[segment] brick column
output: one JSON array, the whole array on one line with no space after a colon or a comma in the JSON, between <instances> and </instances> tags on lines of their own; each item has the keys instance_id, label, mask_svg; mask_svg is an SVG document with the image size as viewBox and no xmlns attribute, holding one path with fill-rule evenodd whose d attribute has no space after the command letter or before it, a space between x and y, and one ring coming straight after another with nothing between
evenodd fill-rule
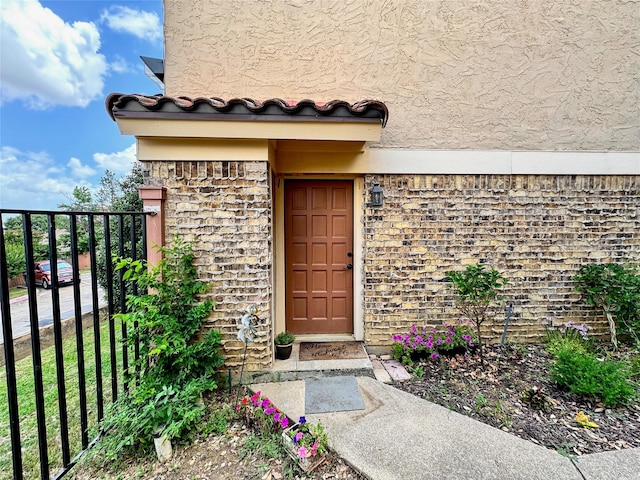
<instances>
[{"instance_id":1,"label":"brick column","mask_svg":"<svg viewBox=\"0 0 640 480\"><path fill-rule=\"evenodd\" d=\"M157 247L161 247L165 245L165 211L164 204L166 197L166 188L153 186L140 186L138 189L139 195L143 202L143 208L144 212L152 212L146 218L147 250L147 260L150 265L155 265L161 260L162 256Z\"/></svg>"}]
</instances>

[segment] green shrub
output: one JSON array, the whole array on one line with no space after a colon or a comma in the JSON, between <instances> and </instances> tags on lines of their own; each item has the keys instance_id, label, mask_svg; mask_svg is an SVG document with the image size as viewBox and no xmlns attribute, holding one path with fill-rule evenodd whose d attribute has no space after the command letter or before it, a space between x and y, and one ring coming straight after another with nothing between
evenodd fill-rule
<instances>
[{"instance_id":1,"label":"green shrub","mask_svg":"<svg viewBox=\"0 0 640 480\"><path fill-rule=\"evenodd\" d=\"M9 279L21 276L25 271L25 261L24 248L22 244L6 243L5 247L7 266L7 270Z\"/></svg>"},{"instance_id":2,"label":"green shrub","mask_svg":"<svg viewBox=\"0 0 640 480\"><path fill-rule=\"evenodd\" d=\"M214 306L211 301L200 302L198 296L205 293L206 285L198 280L196 270L192 263L194 256L190 246L176 240L171 248L161 248L164 259L150 270L145 261L118 260L117 269L124 269L124 280L137 281L140 291L152 292L130 297L126 300L130 312L114 316L127 324L128 334L127 344L131 347L137 337L140 342L140 358L132 364L128 373L133 389L117 400L108 411L101 426L108 433L100 442L104 460L115 460L123 453L138 453L149 451L153 434L164 434L170 439L186 439L198 428L205 410L201 394L217 388L218 369L223 363L223 358L219 353L221 342L220 332L212 329L201 335L201 328Z\"/></svg>"},{"instance_id":3,"label":"green shrub","mask_svg":"<svg viewBox=\"0 0 640 480\"><path fill-rule=\"evenodd\" d=\"M492 317L495 313L494 309L500 305L503 299L499 294L499 290L509 282L496 269L486 269L483 264L478 263L474 265L468 265L464 271L450 271L446 273L447 280L452 283L451 287L456 295L456 302L459 309L465 317L473 321L478 338L478 344L481 361L484 363L482 347L481 326L487 318Z\"/></svg>"},{"instance_id":4,"label":"green shrub","mask_svg":"<svg viewBox=\"0 0 640 480\"><path fill-rule=\"evenodd\" d=\"M636 268L631 266L610 263L599 265L584 265L574 279L576 286L576 290L582 293L587 303L597 307L602 308L609 322L612 342L617 348L617 332L637 345L640 345L640 274Z\"/></svg>"},{"instance_id":5,"label":"green shrub","mask_svg":"<svg viewBox=\"0 0 640 480\"><path fill-rule=\"evenodd\" d=\"M630 381L631 371L629 364L625 362L606 359L600 360L594 354L586 353L579 348L568 345L561 348L557 348L554 354L556 359L551 368L551 378L560 385L579 395L593 397L603 402L606 406L613 407L627 402L636 397L636 386Z\"/></svg>"}]
</instances>

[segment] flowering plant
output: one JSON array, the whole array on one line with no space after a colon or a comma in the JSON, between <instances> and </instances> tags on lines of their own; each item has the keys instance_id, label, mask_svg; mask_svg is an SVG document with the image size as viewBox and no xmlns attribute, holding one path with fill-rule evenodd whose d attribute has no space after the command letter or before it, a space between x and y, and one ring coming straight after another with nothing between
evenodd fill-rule
<instances>
[{"instance_id":1,"label":"flowering plant","mask_svg":"<svg viewBox=\"0 0 640 480\"><path fill-rule=\"evenodd\" d=\"M306 421L305 417L301 416L298 423L287 432L287 434L294 446L298 458L307 458L315 456L318 453L326 453L328 446L328 440L327 435L322 424L318 423L314 425L309 425Z\"/></svg>"},{"instance_id":2,"label":"flowering plant","mask_svg":"<svg viewBox=\"0 0 640 480\"><path fill-rule=\"evenodd\" d=\"M572 348L584 353L589 347L589 334L593 329L593 327L582 324L579 325L571 321L555 324L551 318L547 318L541 322L545 328L547 349L552 353L565 346L569 346Z\"/></svg>"},{"instance_id":3,"label":"flowering plant","mask_svg":"<svg viewBox=\"0 0 640 480\"><path fill-rule=\"evenodd\" d=\"M236 410L244 414L248 422L257 425L260 429L268 431L275 432L279 430L288 428L290 425L290 419L275 406L266 396L262 396L260 390L251 396L244 396L236 406Z\"/></svg>"},{"instance_id":4,"label":"flowering plant","mask_svg":"<svg viewBox=\"0 0 640 480\"><path fill-rule=\"evenodd\" d=\"M393 335L392 353L394 358L400 361L404 364L411 365L416 358L426 358L437 359L441 353L454 351L457 349L465 351L477 345L478 338L471 320L459 319L452 323L445 323L446 331L439 331L434 328L430 329L425 326L421 328L413 324L409 333Z\"/></svg>"}]
</instances>

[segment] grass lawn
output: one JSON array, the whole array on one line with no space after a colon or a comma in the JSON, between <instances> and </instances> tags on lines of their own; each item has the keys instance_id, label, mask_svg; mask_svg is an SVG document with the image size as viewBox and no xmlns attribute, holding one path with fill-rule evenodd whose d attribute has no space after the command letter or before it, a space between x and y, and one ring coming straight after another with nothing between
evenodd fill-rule
<instances>
[{"instance_id":1,"label":"grass lawn","mask_svg":"<svg viewBox=\"0 0 640 480\"><path fill-rule=\"evenodd\" d=\"M16 362L16 371L24 479L40 478L37 425L35 402L33 366L31 356ZM55 474L62 466L57 380L54 346L42 351L42 371L45 406L50 473ZM63 340L64 369L69 430L70 454L72 458L81 451L80 410L77 364L77 352L75 335ZM97 430L96 380L95 375L96 366L93 343L93 328L88 328L83 334L86 380L87 404L89 428L89 441L95 437ZM12 478L12 457L7 396L6 372L3 366L0 375L0 420L0 480L8 480ZM109 354L108 323L102 322L100 328L104 405L111 403L111 371ZM123 384L119 380L117 392L122 393ZM117 354L121 357L121 345L117 343ZM120 328L116 327L116 338L120 338ZM121 358L117 367L121 369Z\"/></svg>"},{"instance_id":2,"label":"grass lawn","mask_svg":"<svg viewBox=\"0 0 640 480\"><path fill-rule=\"evenodd\" d=\"M11 299L19 297L25 295L27 295L27 289L25 288L19 287L9 288L9 298Z\"/></svg>"}]
</instances>

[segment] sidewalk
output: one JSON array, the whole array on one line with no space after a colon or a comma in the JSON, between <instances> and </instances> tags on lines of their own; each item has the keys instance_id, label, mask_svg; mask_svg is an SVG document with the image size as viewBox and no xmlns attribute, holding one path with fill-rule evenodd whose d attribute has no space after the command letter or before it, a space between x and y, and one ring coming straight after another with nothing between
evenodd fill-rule
<instances>
[{"instance_id":1,"label":"sidewalk","mask_svg":"<svg viewBox=\"0 0 640 480\"><path fill-rule=\"evenodd\" d=\"M321 421L328 431L330 445L344 460L372 480L439 480L443 479L496 480L609 480L640 480L640 448L582 456L572 460L552 451L392 387L369 377L356 377L357 384L365 406L364 410L305 415L310 422ZM300 380L287 382L254 384L251 388L264 394L288 416L295 419L305 414L305 381Z\"/></svg>"}]
</instances>

